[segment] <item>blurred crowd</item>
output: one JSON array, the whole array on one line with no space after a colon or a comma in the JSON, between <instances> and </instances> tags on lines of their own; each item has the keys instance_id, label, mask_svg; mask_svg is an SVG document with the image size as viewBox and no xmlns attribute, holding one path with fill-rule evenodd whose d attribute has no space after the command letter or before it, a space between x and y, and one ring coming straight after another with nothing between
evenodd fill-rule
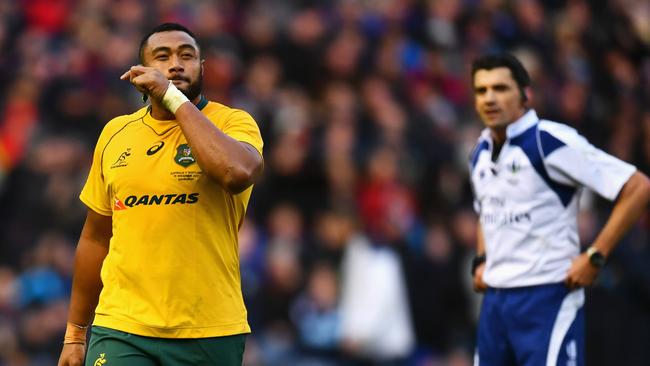
<instances>
[{"instance_id":1,"label":"blurred crowd","mask_svg":"<svg viewBox=\"0 0 650 366\"><path fill-rule=\"evenodd\" d=\"M242 283L253 333L248 339L244 365L471 365L479 295L472 293L468 266L474 254L476 222L467 175L468 155L483 126L473 111L469 66L474 56L507 49L518 56L531 73L534 91L533 105L541 116L573 125L596 145L650 173L650 4L645 0L341 0L337 1L261 0L7 0L0 3L0 366L56 365L65 327L75 247L87 210L77 198L87 176L93 147L104 124L117 115L129 113L143 105L139 94L118 76L137 62L137 48L142 35L158 23L170 21L186 25L197 34L205 60L204 93L209 99L249 111L258 123L265 141L265 174L256 187L240 235ZM649 217L647 213L617 249L595 286L587 291L587 363L591 365L646 365L650 363L650 276ZM591 242L609 212L610 204L585 191L579 225L584 246Z\"/></svg>"}]
</instances>

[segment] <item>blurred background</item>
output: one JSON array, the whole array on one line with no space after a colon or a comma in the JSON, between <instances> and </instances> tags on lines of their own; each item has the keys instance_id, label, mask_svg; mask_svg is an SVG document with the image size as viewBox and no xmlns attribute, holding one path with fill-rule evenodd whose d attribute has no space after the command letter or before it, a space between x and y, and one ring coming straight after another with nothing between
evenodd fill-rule
<instances>
[{"instance_id":1,"label":"blurred background","mask_svg":"<svg viewBox=\"0 0 650 366\"><path fill-rule=\"evenodd\" d=\"M137 61L137 48L142 35L160 22L181 22L197 33L205 60L204 93L208 98L252 113L265 139L265 175L255 188L240 238L242 281L253 333L248 339L244 365L471 365L479 297L471 291L469 264L474 254L476 221L467 174L467 159L482 126L474 112L469 77L471 59L486 52L508 50L519 56L531 73L535 94L532 103L542 117L571 124L598 146L650 173L650 3L646 0L342 0L338 1L46 0L2 0L0 8L0 365L56 365L65 328L74 250L87 210L77 198L86 178L95 141L107 120L141 107L140 95L118 76ZM616 250L594 286L587 291L587 365L650 365L650 281L649 216L647 212ZM580 222L582 245L589 245L608 214L612 205L585 191Z\"/></svg>"}]
</instances>

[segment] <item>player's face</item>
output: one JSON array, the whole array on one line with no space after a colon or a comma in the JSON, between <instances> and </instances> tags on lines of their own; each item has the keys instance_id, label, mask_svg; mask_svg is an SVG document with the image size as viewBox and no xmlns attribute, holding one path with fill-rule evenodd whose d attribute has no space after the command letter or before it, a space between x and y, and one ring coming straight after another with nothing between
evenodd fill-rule
<instances>
[{"instance_id":1,"label":"player's face","mask_svg":"<svg viewBox=\"0 0 650 366\"><path fill-rule=\"evenodd\" d=\"M200 95L202 84L203 62L200 58L200 52L198 46L193 38L185 32L179 31L164 31L151 35L144 50L143 58L146 66L153 67L162 72L180 90L191 100L193 100Z\"/></svg>"},{"instance_id":2,"label":"player's face","mask_svg":"<svg viewBox=\"0 0 650 366\"><path fill-rule=\"evenodd\" d=\"M525 113L524 101L517 84L508 68L504 67L499 67L490 70L480 69L474 75L473 85L475 100L475 107L479 115L486 127L493 129L504 129L511 123L515 121Z\"/></svg>"}]
</instances>

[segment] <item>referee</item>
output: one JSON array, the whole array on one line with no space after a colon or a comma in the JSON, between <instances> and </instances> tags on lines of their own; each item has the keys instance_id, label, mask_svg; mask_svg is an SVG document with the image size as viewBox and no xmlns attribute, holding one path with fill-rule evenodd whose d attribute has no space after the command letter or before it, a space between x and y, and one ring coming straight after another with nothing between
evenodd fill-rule
<instances>
[{"instance_id":1,"label":"referee","mask_svg":"<svg viewBox=\"0 0 650 366\"><path fill-rule=\"evenodd\" d=\"M634 167L594 147L573 129L565 125L539 118L533 109L528 108L529 76L519 61L509 54L484 56L473 63L472 78L476 109L486 127L481 136L470 160L471 181L479 216L478 251L473 267L475 289L486 292L482 304L478 330L478 345L474 365L487 366L584 365L583 287L591 285L620 238L645 210L650 200L650 181ZM579 192L585 187L615 203L610 217L590 247L581 255L577 223Z\"/></svg>"},{"instance_id":2,"label":"referee","mask_svg":"<svg viewBox=\"0 0 650 366\"><path fill-rule=\"evenodd\" d=\"M246 211L253 184L263 170L262 141L258 126L248 113L206 100L201 94L203 67L200 48L193 33L181 25L166 23L155 28L142 39L139 54L141 64L132 67L121 76L151 100L151 104L129 115L120 116L107 123L97 142L90 172L80 197L89 210L78 244L67 328L59 365L83 365L85 355L85 365L124 365L135 366L158 365L241 365L246 336L250 331L241 292L238 246L238 230ZM90 344L86 344L86 333L92 322Z\"/></svg>"}]
</instances>

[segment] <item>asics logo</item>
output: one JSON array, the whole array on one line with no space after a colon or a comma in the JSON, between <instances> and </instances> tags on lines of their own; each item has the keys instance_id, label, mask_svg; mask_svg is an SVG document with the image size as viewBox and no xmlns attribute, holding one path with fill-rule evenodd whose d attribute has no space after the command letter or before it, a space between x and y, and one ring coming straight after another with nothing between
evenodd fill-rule
<instances>
[{"instance_id":1,"label":"asics logo","mask_svg":"<svg viewBox=\"0 0 650 366\"><path fill-rule=\"evenodd\" d=\"M164 145L164 143L163 141L159 141L148 149L147 151L147 155L151 156L158 152Z\"/></svg>"}]
</instances>

